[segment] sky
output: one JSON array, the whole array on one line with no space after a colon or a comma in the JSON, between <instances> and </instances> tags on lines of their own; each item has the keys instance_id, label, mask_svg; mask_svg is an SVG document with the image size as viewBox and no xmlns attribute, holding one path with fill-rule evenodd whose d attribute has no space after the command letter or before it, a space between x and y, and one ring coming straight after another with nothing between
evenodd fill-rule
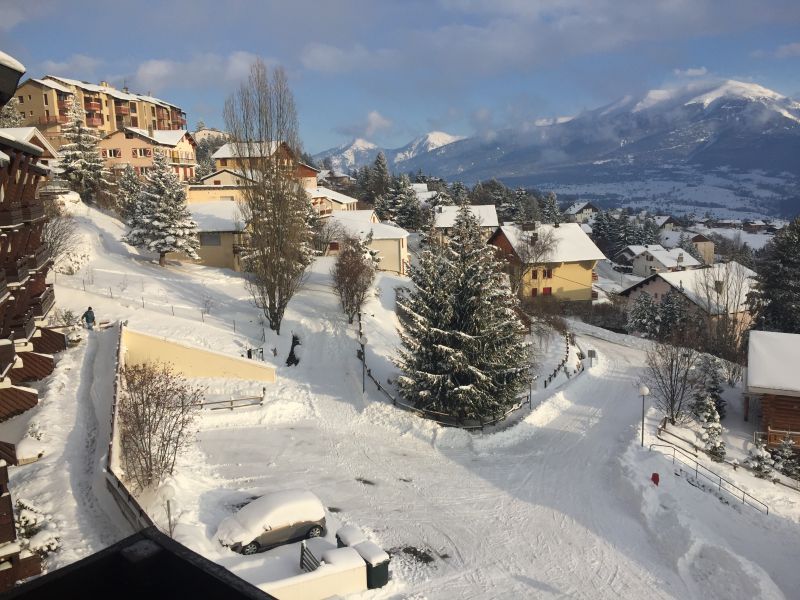
<instances>
[{"instance_id":1,"label":"sky","mask_svg":"<svg viewBox=\"0 0 800 600\"><path fill-rule=\"evenodd\" d=\"M27 76L61 75L93 82L106 81L142 93L150 93L183 107L193 128L200 119L210 126L223 127L223 102L245 77L256 57L285 69L296 99L304 148L313 153L363 137L388 148L403 146L414 137L435 129L462 136L521 127L539 120L572 115L607 104L623 96L698 80L734 79L755 82L783 94L800 98L800 0L317 0L170 0L126 2L83 0L0 0L0 48L27 65Z\"/></svg>"}]
</instances>

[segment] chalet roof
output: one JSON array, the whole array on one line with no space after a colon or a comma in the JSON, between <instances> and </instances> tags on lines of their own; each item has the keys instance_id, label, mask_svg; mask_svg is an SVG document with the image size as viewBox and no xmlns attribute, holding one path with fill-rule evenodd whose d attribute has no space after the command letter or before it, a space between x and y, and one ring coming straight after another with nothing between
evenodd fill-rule
<instances>
[{"instance_id":1,"label":"chalet roof","mask_svg":"<svg viewBox=\"0 0 800 600\"><path fill-rule=\"evenodd\" d=\"M595 210L599 210L591 202L587 201L580 201L574 203L569 206L564 210L564 214L575 215L587 208L594 208Z\"/></svg>"},{"instance_id":2,"label":"chalet roof","mask_svg":"<svg viewBox=\"0 0 800 600\"><path fill-rule=\"evenodd\" d=\"M373 240L384 239L399 239L408 237L409 233L405 229L384 223L372 223L368 219L364 220L364 215L351 215L351 211L336 211L330 215L330 218L336 222L346 231L352 235L356 235L361 239L366 238L371 232ZM352 211L362 213L372 211Z\"/></svg>"},{"instance_id":3,"label":"chalet roof","mask_svg":"<svg viewBox=\"0 0 800 600\"><path fill-rule=\"evenodd\" d=\"M649 245L629 245L622 249L617 255L618 256L624 254L629 257L634 258L640 255L648 250L665 250L663 246L659 244L651 244Z\"/></svg>"},{"instance_id":4,"label":"chalet roof","mask_svg":"<svg viewBox=\"0 0 800 600\"><path fill-rule=\"evenodd\" d=\"M660 249L647 248L643 254L648 254L653 256L654 260L658 262L666 268L676 268L680 266L687 267L693 267L700 266L701 263L681 248L675 248L667 250L660 246Z\"/></svg>"},{"instance_id":5,"label":"chalet roof","mask_svg":"<svg viewBox=\"0 0 800 600\"><path fill-rule=\"evenodd\" d=\"M428 184L426 183L413 183L412 182L411 187L415 193L419 194L420 193L428 192L429 191Z\"/></svg>"},{"instance_id":6,"label":"chalet roof","mask_svg":"<svg viewBox=\"0 0 800 600\"><path fill-rule=\"evenodd\" d=\"M152 131L145 129L130 127L125 127L125 131L129 131L135 134L148 139L160 145L174 147L187 135L191 138L191 134L186 130L152 130Z\"/></svg>"},{"instance_id":7,"label":"chalet roof","mask_svg":"<svg viewBox=\"0 0 800 600\"><path fill-rule=\"evenodd\" d=\"M674 219L668 215L656 215L652 217L656 224L659 228L663 226L670 221L674 223Z\"/></svg>"},{"instance_id":8,"label":"chalet roof","mask_svg":"<svg viewBox=\"0 0 800 600\"><path fill-rule=\"evenodd\" d=\"M241 171L228 168L223 168L217 170L212 173L200 178L200 181L205 181L226 172L235 176L238 177L249 180L249 178L246 174Z\"/></svg>"},{"instance_id":9,"label":"chalet roof","mask_svg":"<svg viewBox=\"0 0 800 600\"><path fill-rule=\"evenodd\" d=\"M602 260L606 257L577 223L563 223L558 226L543 224L538 226L535 232L523 231L517 226L503 226L499 228L506 237L519 257L525 254L520 250L530 235L534 233L545 235L551 232L554 238L555 247L551 253L542 259L545 263L566 263L587 261Z\"/></svg>"},{"instance_id":10,"label":"chalet roof","mask_svg":"<svg viewBox=\"0 0 800 600\"><path fill-rule=\"evenodd\" d=\"M212 159L229 159L245 157L265 157L270 156L278 149L279 143L271 140L270 142L252 142L246 145L242 143L230 142L224 144L212 154ZM242 154L242 150L246 151Z\"/></svg>"},{"instance_id":11,"label":"chalet roof","mask_svg":"<svg viewBox=\"0 0 800 600\"><path fill-rule=\"evenodd\" d=\"M12 128L4 128L1 130L21 141L33 144L45 150L48 155L55 158L59 156L58 152L41 132L35 127L16 127Z\"/></svg>"},{"instance_id":12,"label":"chalet roof","mask_svg":"<svg viewBox=\"0 0 800 600\"><path fill-rule=\"evenodd\" d=\"M2 152L0 152L0 167L5 166L10 163L10 157L6 154Z\"/></svg>"},{"instance_id":13,"label":"chalet roof","mask_svg":"<svg viewBox=\"0 0 800 600\"><path fill-rule=\"evenodd\" d=\"M14 130L25 128L0 128L0 142L14 147L36 156L41 156L43 152L42 148L22 139L21 135Z\"/></svg>"},{"instance_id":14,"label":"chalet roof","mask_svg":"<svg viewBox=\"0 0 800 600\"><path fill-rule=\"evenodd\" d=\"M358 200L349 196L322 186L318 186L318 187L308 190L308 193L312 199L315 198L326 198L339 204L348 205L357 203Z\"/></svg>"},{"instance_id":15,"label":"chalet roof","mask_svg":"<svg viewBox=\"0 0 800 600\"><path fill-rule=\"evenodd\" d=\"M732 313L747 311L747 295L751 291L755 275L753 271L734 261L726 263L719 263L703 268L680 271L656 273L624 290L619 294L627 296L633 291L648 284L658 278L666 282L674 289L681 293L689 300L709 314L718 315L728 310ZM728 285L717 292L715 286L716 280Z\"/></svg>"},{"instance_id":16,"label":"chalet roof","mask_svg":"<svg viewBox=\"0 0 800 600\"><path fill-rule=\"evenodd\" d=\"M241 216L237 202L230 200L217 200L213 201L192 203L188 205L189 212L196 223L198 232L226 232L241 231L243 228L243 220Z\"/></svg>"},{"instance_id":17,"label":"chalet roof","mask_svg":"<svg viewBox=\"0 0 800 600\"><path fill-rule=\"evenodd\" d=\"M72 89L65 86L61 84L54 80L39 79L33 78L29 80L38 84L55 90L70 95L74 93Z\"/></svg>"},{"instance_id":18,"label":"chalet roof","mask_svg":"<svg viewBox=\"0 0 800 600\"><path fill-rule=\"evenodd\" d=\"M691 239L692 242L699 242L697 243L706 242L711 242L711 240L707 237L701 234L695 234Z\"/></svg>"},{"instance_id":19,"label":"chalet roof","mask_svg":"<svg viewBox=\"0 0 800 600\"><path fill-rule=\"evenodd\" d=\"M499 223L494 205L468 205L468 209L478 219L480 227L497 227ZM435 219L434 224L435 228L449 228L453 227L460 208L459 206L438 206L435 210L434 215Z\"/></svg>"},{"instance_id":20,"label":"chalet roof","mask_svg":"<svg viewBox=\"0 0 800 600\"><path fill-rule=\"evenodd\" d=\"M751 331L749 334L746 384L747 392L759 394L771 394L800 397L800 372L797 368L797 357L800 353L800 335L780 332L758 331Z\"/></svg>"}]
</instances>

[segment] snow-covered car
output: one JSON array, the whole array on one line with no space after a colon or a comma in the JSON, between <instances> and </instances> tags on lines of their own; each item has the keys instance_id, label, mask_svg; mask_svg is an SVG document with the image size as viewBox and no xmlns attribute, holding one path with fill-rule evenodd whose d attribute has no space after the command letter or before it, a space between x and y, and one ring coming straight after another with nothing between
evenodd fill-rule
<instances>
[{"instance_id":1,"label":"snow-covered car","mask_svg":"<svg viewBox=\"0 0 800 600\"><path fill-rule=\"evenodd\" d=\"M247 555L285 543L325 535L326 531L325 509L317 496L308 490L289 490L265 495L251 502L232 515L224 519L217 529L216 536L222 545L229 547L234 551Z\"/></svg>"}]
</instances>

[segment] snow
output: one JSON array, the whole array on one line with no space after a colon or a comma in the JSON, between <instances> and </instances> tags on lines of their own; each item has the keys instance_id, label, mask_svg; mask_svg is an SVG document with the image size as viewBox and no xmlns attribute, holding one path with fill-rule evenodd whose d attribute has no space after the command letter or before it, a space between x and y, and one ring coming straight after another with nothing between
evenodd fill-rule
<instances>
[{"instance_id":1,"label":"snow","mask_svg":"<svg viewBox=\"0 0 800 600\"><path fill-rule=\"evenodd\" d=\"M227 200L217 200L190 204L186 205L192 218L197 224L197 228L198 232L228 232L241 231L243 221L241 217L238 205L235 201Z\"/></svg>"},{"instance_id":2,"label":"snow","mask_svg":"<svg viewBox=\"0 0 800 600\"><path fill-rule=\"evenodd\" d=\"M223 520L216 532L216 536L225 546L240 542L246 544L261 535L268 526L274 529L305 521L318 521L324 518L325 512L320 500L312 492L304 490L287 490L266 495L251 502L242 508L234 515Z\"/></svg>"},{"instance_id":3,"label":"snow","mask_svg":"<svg viewBox=\"0 0 800 600\"><path fill-rule=\"evenodd\" d=\"M338 530L336 534L337 538L346 546L354 546L366 540L362 531L357 527L353 525L346 525Z\"/></svg>"},{"instance_id":4,"label":"snow","mask_svg":"<svg viewBox=\"0 0 800 600\"><path fill-rule=\"evenodd\" d=\"M26 69L23 64L9 55L4 52L0 51L0 65L7 67L11 69L20 73L24 73Z\"/></svg>"},{"instance_id":5,"label":"snow","mask_svg":"<svg viewBox=\"0 0 800 600\"><path fill-rule=\"evenodd\" d=\"M261 155L266 148L270 156L277 150L278 143L274 141L268 142L264 142L253 142L245 148L243 144L228 142L223 145L210 156L215 160L220 159L229 159L240 158L240 152L244 149L248 157L257 157Z\"/></svg>"},{"instance_id":6,"label":"snow","mask_svg":"<svg viewBox=\"0 0 800 600\"><path fill-rule=\"evenodd\" d=\"M793 396L800 396L800 373L797 369L797 358L800 354L800 335L787 333L764 331L751 331L749 334L747 372L747 390L751 393L766 393Z\"/></svg>"},{"instance_id":7,"label":"snow","mask_svg":"<svg viewBox=\"0 0 800 600\"><path fill-rule=\"evenodd\" d=\"M662 278L674 288L681 291L688 299L697 304L712 314L718 314L727 307L738 312L746 309L747 297L754 282L755 273L751 270L734 261L727 263L718 263L707 268L659 273L653 276ZM718 280L727 283L728 289L717 295L714 290L714 282Z\"/></svg>"},{"instance_id":8,"label":"snow","mask_svg":"<svg viewBox=\"0 0 800 600\"><path fill-rule=\"evenodd\" d=\"M695 104L702 104L704 108L718 99L725 97L736 97L751 100L780 100L786 98L775 92L757 84L752 83L748 83L732 80L728 80L711 90L695 97L686 102L686 105Z\"/></svg>"},{"instance_id":9,"label":"snow","mask_svg":"<svg viewBox=\"0 0 800 600\"><path fill-rule=\"evenodd\" d=\"M363 213L372 213L372 211L335 211L329 216L332 220L338 223L348 232L364 239L371 233L374 240L383 239L396 239L407 238L409 234L406 230L396 226L383 223L374 223L369 220L369 216Z\"/></svg>"},{"instance_id":10,"label":"snow","mask_svg":"<svg viewBox=\"0 0 800 600\"><path fill-rule=\"evenodd\" d=\"M468 210L478 219L480 227L498 227L498 220L496 210L494 205L468 205ZM438 206L435 210L435 228L449 228L453 227L460 208L459 206Z\"/></svg>"},{"instance_id":11,"label":"snow","mask_svg":"<svg viewBox=\"0 0 800 600\"><path fill-rule=\"evenodd\" d=\"M542 236L552 232L555 245L554 249L545 257L544 261L550 263L604 260L605 256L584 231L580 224L574 223L562 223L557 227L547 224L537 225L537 230ZM524 232L518 226L502 226L501 229L515 249L519 248L528 232Z\"/></svg>"},{"instance_id":12,"label":"snow","mask_svg":"<svg viewBox=\"0 0 800 600\"><path fill-rule=\"evenodd\" d=\"M675 248L668 250L659 246L660 249L648 247L645 252L650 255L665 268L688 267L699 267L701 263L681 248Z\"/></svg>"},{"instance_id":13,"label":"snow","mask_svg":"<svg viewBox=\"0 0 800 600\"><path fill-rule=\"evenodd\" d=\"M353 547L364 561L373 566L379 565L384 562L388 562L390 558L388 554L376 544L370 541L363 541L353 546Z\"/></svg>"},{"instance_id":14,"label":"snow","mask_svg":"<svg viewBox=\"0 0 800 600\"><path fill-rule=\"evenodd\" d=\"M176 146L184 137L188 132L185 130L153 130L152 134L146 129L131 127L124 128L133 132L141 136L151 139L160 145L169 146Z\"/></svg>"},{"instance_id":15,"label":"snow","mask_svg":"<svg viewBox=\"0 0 800 600\"><path fill-rule=\"evenodd\" d=\"M32 78L31 80L34 82L66 94L74 94L73 90L60 84L53 80L47 79L38 79Z\"/></svg>"},{"instance_id":16,"label":"snow","mask_svg":"<svg viewBox=\"0 0 800 600\"><path fill-rule=\"evenodd\" d=\"M322 186L319 186L313 189L307 190L307 192L312 198L326 198L342 205L349 205L356 204L358 200L347 195Z\"/></svg>"},{"instance_id":17,"label":"snow","mask_svg":"<svg viewBox=\"0 0 800 600\"><path fill-rule=\"evenodd\" d=\"M761 249L775 236L771 233L750 233L741 229L721 227L717 228L713 228L697 225L692 228L696 232L706 235L717 234L732 240L745 242L750 247L755 250Z\"/></svg>"}]
</instances>

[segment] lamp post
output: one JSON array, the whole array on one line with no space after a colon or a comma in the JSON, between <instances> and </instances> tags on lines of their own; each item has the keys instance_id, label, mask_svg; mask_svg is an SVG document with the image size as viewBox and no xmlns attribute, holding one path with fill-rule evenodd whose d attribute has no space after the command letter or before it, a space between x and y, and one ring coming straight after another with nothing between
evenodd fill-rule
<instances>
[{"instance_id":1,"label":"lamp post","mask_svg":"<svg viewBox=\"0 0 800 600\"><path fill-rule=\"evenodd\" d=\"M166 483L161 488L159 493L166 504L166 509L168 520L168 528L170 537L173 538L173 527L171 515L171 502L175 496L175 488L170 484Z\"/></svg>"},{"instance_id":2,"label":"lamp post","mask_svg":"<svg viewBox=\"0 0 800 600\"><path fill-rule=\"evenodd\" d=\"M639 394L642 398L642 413L641 436L641 446L644 447L644 430L645 408L645 398L650 394L650 390L646 385L642 383L639 387Z\"/></svg>"},{"instance_id":3,"label":"lamp post","mask_svg":"<svg viewBox=\"0 0 800 600\"><path fill-rule=\"evenodd\" d=\"M366 393L365 392L365 376L366 364L365 347L367 344L367 338L362 334L358 340L361 346L362 370L362 394Z\"/></svg>"}]
</instances>

